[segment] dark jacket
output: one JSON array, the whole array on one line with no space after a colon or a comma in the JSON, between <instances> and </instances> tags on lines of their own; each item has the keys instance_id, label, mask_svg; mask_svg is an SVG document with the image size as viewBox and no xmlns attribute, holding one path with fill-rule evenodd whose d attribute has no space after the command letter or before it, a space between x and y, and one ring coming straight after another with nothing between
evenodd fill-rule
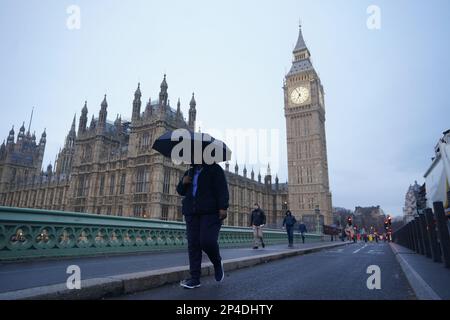
<instances>
[{"instance_id":1,"label":"dark jacket","mask_svg":"<svg viewBox=\"0 0 450 320\"><path fill-rule=\"evenodd\" d=\"M191 168L185 172L177 187L177 193L184 197L182 201L182 213L187 216L192 215L196 215L213 214L218 213L220 209L227 210L229 206L229 195L228 186L224 172L220 165L216 164L209 165L203 165L203 168L198 177L197 188L195 198L192 194L193 188L193 183L187 184L183 184L183 178L189 174L193 178L195 169Z\"/></svg>"},{"instance_id":2,"label":"dark jacket","mask_svg":"<svg viewBox=\"0 0 450 320\"><path fill-rule=\"evenodd\" d=\"M290 227L294 226L297 221L294 216L290 215L286 215L283 221L283 226Z\"/></svg>"},{"instance_id":3,"label":"dark jacket","mask_svg":"<svg viewBox=\"0 0 450 320\"><path fill-rule=\"evenodd\" d=\"M306 233L307 231L305 224L301 223L299 226L299 231L302 233Z\"/></svg>"},{"instance_id":4,"label":"dark jacket","mask_svg":"<svg viewBox=\"0 0 450 320\"><path fill-rule=\"evenodd\" d=\"M250 226L256 225L254 226L260 226L266 223L266 217L264 211L259 208L260 209L254 209L251 214L250 219Z\"/></svg>"}]
</instances>

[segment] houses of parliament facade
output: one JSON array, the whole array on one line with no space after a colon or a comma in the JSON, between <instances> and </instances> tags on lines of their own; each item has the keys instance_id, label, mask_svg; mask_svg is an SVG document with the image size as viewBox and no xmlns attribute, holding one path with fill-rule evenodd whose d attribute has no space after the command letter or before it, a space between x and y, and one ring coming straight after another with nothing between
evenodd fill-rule
<instances>
[{"instance_id":1,"label":"houses of parliament facade","mask_svg":"<svg viewBox=\"0 0 450 320\"><path fill-rule=\"evenodd\" d=\"M39 139L22 125L16 137L14 126L10 131L7 138L0 147L0 205L7 206L55 210L178 221L182 221L181 198L176 192L176 187L187 167L175 164L152 149L153 141L168 130L180 128L195 130L197 108L194 93L190 101L187 120L182 113L180 99L174 109L170 104L167 81L165 74L160 87L159 99L145 101L143 106L141 88L138 84L131 107L131 121L123 121L119 116L113 121L108 120L108 104L106 94L101 104L97 118L93 115L88 120L88 106L85 102L78 120L74 118L63 147L59 152L54 165L42 170L46 141L45 130ZM288 207L298 218L302 217L312 231L319 216L324 223L331 224L331 196L329 192L324 123L325 117L322 86L314 69L300 29L291 70L286 76L284 88L284 104L287 132L289 188L287 183L279 183L278 177L272 178L269 165L264 177L244 167L241 174L237 163L231 171L230 164L225 163L225 172L229 186L230 204L225 226L248 226L248 216L255 202L259 203L267 215L267 226L279 227Z\"/></svg>"}]
</instances>

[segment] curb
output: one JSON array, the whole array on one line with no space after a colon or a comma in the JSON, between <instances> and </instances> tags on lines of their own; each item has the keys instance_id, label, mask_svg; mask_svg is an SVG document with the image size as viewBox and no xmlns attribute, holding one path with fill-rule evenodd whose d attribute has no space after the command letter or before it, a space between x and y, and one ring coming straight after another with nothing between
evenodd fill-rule
<instances>
[{"instance_id":1,"label":"curb","mask_svg":"<svg viewBox=\"0 0 450 320\"><path fill-rule=\"evenodd\" d=\"M398 245L393 243L389 243L390 246L406 277L416 296L420 300L442 300L436 293L414 269L402 256L402 254L410 254L410 252L402 252L401 249L403 248Z\"/></svg>"},{"instance_id":2,"label":"curb","mask_svg":"<svg viewBox=\"0 0 450 320\"><path fill-rule=\"evenodd\" d=\"M0 293L0 300L92 300L123 295L130 294L155 288L168 284L179 282L189 276L189 266L180 266L149 271L118 275L114 276L81 280L81 290L71 290L67 288L65 283L7 292ZM224 271L232 271L286 258L312 253L327 249L350 244L350 242L341 242L337 243L322 245L314 248L298 249L289 249L285 251L248 257L223 260ZM210 263L202 263L202 276L209 276L214 275L214 266Z\"/></svg>"}]
</instances>

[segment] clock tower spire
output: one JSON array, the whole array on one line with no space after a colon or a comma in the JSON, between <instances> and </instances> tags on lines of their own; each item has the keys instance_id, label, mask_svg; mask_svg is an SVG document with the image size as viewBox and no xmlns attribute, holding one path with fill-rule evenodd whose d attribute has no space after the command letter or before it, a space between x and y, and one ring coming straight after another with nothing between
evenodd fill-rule
<instances>
[{"instance_id":1,"label":"clock tower spire","mask_svg":"<svg viewBox=\"0 0 450 320\"><path fill-rule=\"evenodd\" d=\"M317 218L321 224L332 224L332 213L331 194L329 190L328 168L327 157L325 127L325 108L323 96L323 87L320 79L314 68L310 59L311 55L303 36L302 28L300 25L297 42L293 51L293 59L291 68L285 77L284 86L284 106L287 132L289 199L289 206L292 211L302 216L304 221L311 229L315 229L318 224ZM320 215L318 215L317 207L320 211Z\"/></svg>"},{"instance_id":2,"label":"clock tower spire","mask_svg":"<svg viewBox=\"0 0 450 320\"><path fill-rule=\"evenodd\" d=\"M299 33L296 45L293 52L295 61L303 59L309 59L310 55L310 53L308 49L304 40L301 25L299 27Z\"/></svg>"}]
</instances>

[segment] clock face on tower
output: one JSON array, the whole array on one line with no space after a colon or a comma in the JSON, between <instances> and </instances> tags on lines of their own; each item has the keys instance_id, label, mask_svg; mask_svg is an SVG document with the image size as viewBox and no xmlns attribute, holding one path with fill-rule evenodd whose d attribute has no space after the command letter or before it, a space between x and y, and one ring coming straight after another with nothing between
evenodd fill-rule
<instances>
[{"instance_id":1,"label":"clock face on tower","mask_svg":"<svg viewBox=\"0 0 450 320\"><path fill-rule=\"evenodd\" d=\"M309 90L305 87L301 86L296 88L291 92L291 101L295 104L301 104L305 102L309 99Z\"/></svg>"}]
</instances>

